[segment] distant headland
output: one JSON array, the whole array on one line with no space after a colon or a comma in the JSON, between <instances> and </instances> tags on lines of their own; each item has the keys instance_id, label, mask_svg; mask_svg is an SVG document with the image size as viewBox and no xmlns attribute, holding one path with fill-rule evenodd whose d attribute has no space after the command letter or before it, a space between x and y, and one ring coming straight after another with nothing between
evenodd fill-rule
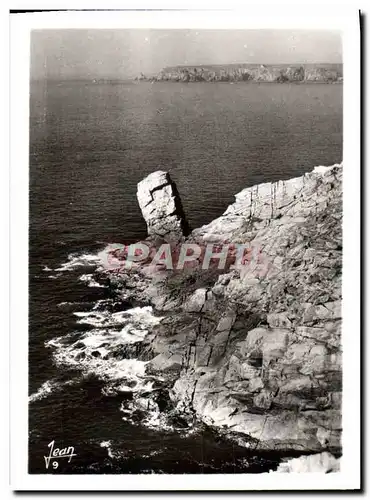
<instances>
[{"instance_id":1,"label":"distant headland","mask_svg":"<svg viewBox=\"0 0 370 500\"><path fill-rule=\"evenodd\" d=\"M294 82L341 83L343 80L343 64L329 64L276 65L262 64L237 64L215 65L179 66L167 67L161 70L157 75L151 76L147 76L142 73L134 79L136 81L142 81L159 82L163 81L184 82L257 82L284 83Z\"/></svg>"}]
</instances>

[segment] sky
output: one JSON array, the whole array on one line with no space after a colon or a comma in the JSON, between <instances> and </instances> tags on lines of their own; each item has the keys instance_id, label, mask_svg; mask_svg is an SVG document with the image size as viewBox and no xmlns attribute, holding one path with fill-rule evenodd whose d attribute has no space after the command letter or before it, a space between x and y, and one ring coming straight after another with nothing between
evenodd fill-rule
<instances>
[{"instance_id":1,"label":"sky","mask_svg":"<svg viewBox=\"0 0 370 500\"><path fill-rule=\"evenodd\" d=\"M155 74L166 66L238 63L272 64L323 63L342 63L342 50L340 33L336 31L308 30L183 30L146 30L142 29L122 30L65 30L34 30L31 35L31 79L73 79L96 78L124 79L136 76L141 72L148 76Z\"/></svg>"}]
</instances>

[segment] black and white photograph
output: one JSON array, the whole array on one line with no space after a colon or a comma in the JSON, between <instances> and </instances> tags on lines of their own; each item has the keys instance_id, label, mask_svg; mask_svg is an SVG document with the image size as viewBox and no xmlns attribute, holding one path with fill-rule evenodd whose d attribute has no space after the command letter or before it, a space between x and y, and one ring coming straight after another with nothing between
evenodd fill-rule
<instances>
[{"instance_id":1,"label":"black and white photograph","mask_svg":"<svg viewBox=\"0 0 370 500\"><path fill-rule=\"evenodd\" d=\"M360 171L357 148L350 166L343 155L345 139L344 89L353 77L343 53L347 38L339 27L279 26L237 23L236 27L196 24L180 27L155 23L111 25L85 24L30 26L26 50L29 54L28 91L26 165L27 244L28 312L22 337L17 337L25 355L27 441L23 472L34 481L48 481L48 490L86 474L81 490L96 476L124 477L137 480L135 489L147 489L144 483L158 477L155 489L166 490L167 477L172 489L186 489L187 478L207 482L209 489L249 489L252 481L267 477L258 489L285 489L294 476L296 489L316 488L309 476L323 478L322 488L335 488L349 461L358 464L359 454L346 455L345 442L357 443L359 404L355 387L351 404L354 438L347 438L343 409L348 392L343 367L360 364L358 321L346 337L346 315L351 306L344 298L343 273L346 224L359 225L359 213L346 213L346 168L356 178L348 195L357 198L356 181Z\"/></svg>"}]
</instances>

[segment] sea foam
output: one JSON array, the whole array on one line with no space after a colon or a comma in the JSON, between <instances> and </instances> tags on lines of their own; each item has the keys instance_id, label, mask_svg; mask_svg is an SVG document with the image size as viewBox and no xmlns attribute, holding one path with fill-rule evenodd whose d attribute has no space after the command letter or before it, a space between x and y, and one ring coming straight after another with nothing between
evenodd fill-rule
<instances>
[{"instance_id":1,"label":"sea foam","mask_svg":"<svg viewBox=\"0 0 370 500\"><path fill-rule=\"evenodd\" d=\"M52 393L76 382L74 380L70 380L62 382L55 379L51 379L42 384L40 388L34 393L29 396L29 404L47 397Z\"/></svg>"},{"instance_id":2,"label":"sea foam","mask_svg":"<svg viewBox=\"0 0 370 500\"><path fill-rule=\"evenodd\" d=\"M89 266L96 267L100 262L100 257L96 254L92 254L86 253L88 254L69 254L67 262L64 263L59 267L53 270L59 272L72 271L80 267L91 267Z\"/></svg>"},{"instance_id":3,"label":"sea foam","mask_svg":"<svg viewBox=\"0 0 370 500\"><path fill-rule=\"evenodd\" d=\"M83 333L77 331L65 336L59 337L46 342L45 346L53 349L53 357L56 364L79 369L86 374L93 374L106 382L104 390L106 394L121 392L141 392L152 391L153 381L146 377L145 369L148 362L135 359L121 359L126 351L128 346L142 342L152 327L160 322L162 318L153 315L151 307L137 307L125 311L114 313L107 311L74 312L78 318L77 323L85 323L95 327Z\"/></svg>"}]
</instances>

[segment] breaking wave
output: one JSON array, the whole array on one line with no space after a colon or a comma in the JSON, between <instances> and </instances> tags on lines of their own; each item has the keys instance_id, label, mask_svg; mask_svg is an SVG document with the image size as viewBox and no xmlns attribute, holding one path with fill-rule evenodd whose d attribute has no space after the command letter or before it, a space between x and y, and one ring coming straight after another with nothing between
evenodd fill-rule
<instances>
[{"instance_id":1,"label":"breaking wave","mask_svg":"<svg viewBox=\"0 0 370 500\"><path fill-rule=\"evenodd\" d=\"M46 342L45 347L53 349L53 358L56 365L67 367L79 370L85 375L94 375L104 382L103 394L107 396L119 394L148 394L153 390L156 380L161 381L160 376L156 379L146 374L147 361L137 359L137 354L144 339L154 326L160 322L162 318L154 315L150 306L132 308L127 310L113 313L108 309L99 310L107 301L99 300L95 305L92 311L72 313L77 317L77 324L86 324L93 328L83 332L76 331L64 336L55 338ZM44 387L45 393L52 388L50 384Z\"/></svg>"},{"instance_id":2,"label":"breaking wave","mask_svg":"<svg viewBox=\"0 0 370 500\"><path fill-rule=\"evenodd\" d=\"M79 302L60 302L57 307L64 308L76 318L76 329L70 333L45 342L45 347L51 350L54 363L65 372L65 368L81 373L82 377L95 376L103 383L101 390L104 397L121 396L121 403L117 408L121 413L122 419L136 425L144 426L153 430L176 431L184 433L191 433L195 431L195 424L185 421L171 403L165 378L147 372L147 365L153 356L150 345L146 338L164 318L155 315L151 306L133 307L126 308L130 305L118 297L110 297L87 304ZM71 254L66 262L53 272L66 272L78 269L85 273L75 278L85 283L88 287L103 286L96 282L94 273L101 262L101 256L89 254L77 255ZM62 386L58 381L52 380L47 382L34 394L30 398L31 402L47 396ZM112 449L105 441L101 446ZM92 268L86 273L85 267Z\"/></svg>"},{"instance_id":3,"label":"breaking wave","mask_svg":"<svg viewBox=\"0 0 370 500\"><path fill-rule=\"evenodd\" d=\"M29 403L34 403L32 402L38 401L47 397L52 393L58 390L60 390L66 386L74 384L76 380L72 380L61 382L56 379L45 381L37 391L29 396Z\"/></svg>"},{"instance_id":4,"label":"breaking wave","mask_svg":"<svg viewBox=\"0 0 370 500\"><path fill-rule=\"evenodd\" d=\"M79 277L79 281L81 281L87 284L88 287L95 287L106 288L106 286L102 284L99 283L94 279L93 274L84 274Z\"/></svg>"},{"instance_id":5,"label":"breaking wave","mask_svg":"<svg viewBox=\"0 0 370 500\"><path fill-rule=\"evenodd\" d=\"M77 254L73 253L68 255L68 260L59 267L53 270L59 272L72 271L78 268L85 267L96 267L100 262L101 264L101 259L98 254L88 254L90 253L82 254Z\"/></svg>"},{"instance_id":6,"label":"breaking wave","mask_svg":"<svg viewBox=\"0 0 370 500\"><path fill-rule=\"evenodd\" d=\"M78 312L73 313L77 318L77 324L86 324L94 328L82 333L77 331L65 336L59 337L46 342L46 347L54 348L53 356L56 363L76 367L87 373L93 373L106 380L131 379L138 379L144 375L144 369L146 362L130 358L125 358L129 350L124 348L128 345L142 342L153 326L159 323L163 319L153 315L151 307L137 307L124 311L113 313L107 310L100 311Z\"/></svg>"}]
</instances>

